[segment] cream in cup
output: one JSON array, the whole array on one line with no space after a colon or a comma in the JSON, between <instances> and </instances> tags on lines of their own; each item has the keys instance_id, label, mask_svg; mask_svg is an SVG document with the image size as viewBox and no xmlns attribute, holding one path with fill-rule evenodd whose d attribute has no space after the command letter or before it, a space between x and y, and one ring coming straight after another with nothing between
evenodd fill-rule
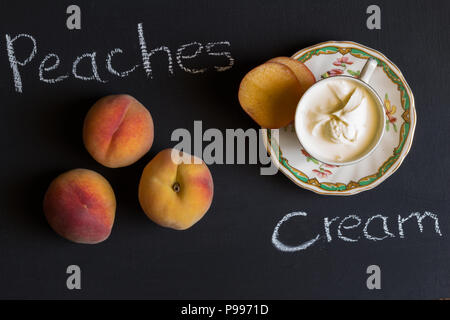
<instances>
[{"instance_id":1,"label":"cream in cup","mask_svg":"<svg viewBox=\"0 0 450 320\"><path fill-rule=\"evenodd\" d=\"M375 91L368 83L371 76L377 65L376 60L370 59L363 68L360 79L347 76L336 76L319 81L307 90L299 102L295 117L295 127L297 135L303 147L311 156L324 163L341 166L353 164L367 157L377 146L381 140L385 129L385 114L382 100Z\"/></svg>"}]
</instances>

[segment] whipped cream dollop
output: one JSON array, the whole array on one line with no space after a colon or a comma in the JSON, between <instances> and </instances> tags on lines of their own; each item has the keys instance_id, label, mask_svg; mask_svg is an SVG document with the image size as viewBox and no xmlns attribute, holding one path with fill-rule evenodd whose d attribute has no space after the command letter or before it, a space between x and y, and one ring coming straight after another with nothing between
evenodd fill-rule
<instances>
[{"instance_id":1,"label":"whipped cream dollop","mask_svg":"<svg viewBox=\"0 0 450 320\"><path fill-rule=\"evenodd\" d=\"M317 84L303 96L296 119L296 125L298 133L305 148L319 158L331 162L347 162L355 160L370 150L376 142L379 136L382 118L376 97L371 92L358 82L350 79L330 79Z\"/></svg>"}]
</instances>

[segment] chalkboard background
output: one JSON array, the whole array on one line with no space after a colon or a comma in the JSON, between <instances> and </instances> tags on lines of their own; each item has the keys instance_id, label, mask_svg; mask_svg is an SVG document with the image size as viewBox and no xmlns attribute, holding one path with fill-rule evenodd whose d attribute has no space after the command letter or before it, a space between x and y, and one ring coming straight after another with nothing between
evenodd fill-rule
<instances>
[{"instance_id":1,"label":"chalkboard background","mask_svg":"<svg viewBox=\"0 0 450 320\"><path fill-rule=\"evenodd\" d=\"M448 87L450 38L448 25L449 3L442 1L375 1L382 9L382 29L374 32L366 28L366 9L373 1L197 1L4 1L0 3L1 180L0 227L0 298L259 298L282 299L317 298L450 298L449 135L450 112ZM374 190L346 198L324 197L299 188L282 175L259 176L259 165L211 165L215 186L214 204L203 220L188 231L176 232L156 226L142 213L137 200L137 186L143 167L159 150L175 145L169 140L175 128L193 129L193 120L203 120L203 128L258 128L242 110L237 99L238 84L247 71L274 56L290 55L302 48L327 40L353 40L383 52L401 68L415 95L418 120L415 138L411 151L401 168L390 178ZM76 167L93 169L105 176L114 188L118 204L112 236L105 242L94 246L72 244L56 235L47 224L42 211L42 199L48 185L56 175ZM81 133L84 114L98 98L111 93L129 93L144 103L152 113L155 123L155 142L150 152L136 164L123 169L108 169L95 162L83 147ZM109 74L104 66L107 53L116 47L124 51L117 59L117 68L126 68L141 62L136 25L142 21L148 49L166 45L174 54L180 45L194 41L202 42L229 41L235 65L226 72L209 71L200 75L187 74L174 63L174 75L168 76L166 59L153 59L154 79L147 79L142 68L123 79ZM274 227L283 216L292 211L305 211L309 216L283 232L294 244L323 231L323 218L356 214L364 218L379 214L386 215L397 237L378 242L363 239L355 244L338 240L328 243L323 241L306 251L291 254L278 252L270 242ZM62 61L59 69L52 74L69 73L76 56L93 51L97 52L99 72L109 82L83 81L71 77L57 84L39 82L39 64L47 53L56 52ZM23 84L23 94L16 93L6 50L5 35L14 36L21 33L31 34L37 40L37 55L28 65L20 68ZM397 215L429 211L438 215L443 236L439 237L428 223L422 235L413 224L406 239L400 239L395 228ZM66 27L66 8L71 4L79 4L82 14L82 30L70 32ZM72 264L80 265L82 272L82 291L66 289L66 267ZM373 264L380 265L382 273L382 290L369 291L366 286L366 268ZM21 59L29 54L29 43L25 40L15 46ZM212 65L200 59L197 64Z\"/></svg>"}]
</instances>

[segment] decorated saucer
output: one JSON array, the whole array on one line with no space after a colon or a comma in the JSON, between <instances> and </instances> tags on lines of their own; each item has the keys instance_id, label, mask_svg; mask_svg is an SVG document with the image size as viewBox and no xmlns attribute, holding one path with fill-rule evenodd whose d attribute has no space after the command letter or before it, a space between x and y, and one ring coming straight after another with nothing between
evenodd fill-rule
<instances>
[{"instance_id":1,"label":"decorated saucer","mask_svg":"<svg viewBox=\"0 0 450 320\"><path fill-rule=\"evenodd\" d=\"M293 58L305 63L318 80L338 75L346 75L358 77L367 59L372 58L376 59L378 65L371 79L371 85L383 99L386 116L386 126L383 138L376 150L367 158L360 162L347 166L333 166L319 162L308 154L302 147L296 135L293 124L278 130L268 129L263 129L263 140L273 162L283 174L299 186L317 193L325 195L352 195L375 188L395 172L400 166L411 148L417 119L413 94L403 75L396 65L380 52L354 42L346 41L329 41L303 49L294 54Z\"/></svg>"}]
</instances>

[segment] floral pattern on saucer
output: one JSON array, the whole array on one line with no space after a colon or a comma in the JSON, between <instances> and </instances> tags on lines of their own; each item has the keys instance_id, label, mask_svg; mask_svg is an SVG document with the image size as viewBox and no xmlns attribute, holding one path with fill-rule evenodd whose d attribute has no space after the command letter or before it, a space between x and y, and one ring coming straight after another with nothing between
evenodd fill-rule
<instances>
[{"instance_id":1,"label":"floral pattern on saucer","mask_svg":"<svg viewBox=\"0 0 450 320\"><path fill-rule=\"evenodd\" d=\"M387 116L386 131L382 141L376 150L366 159L356 164L349 166L331 167L316 160L306 153L297 138L292 124L283 130L274 131L269 129L263 130L263 136L266 147L275 165L291 180L299 186L320 194L329 195L351 195L374 188L384 181L397 170L408 153L412 144L416 122L416 114L413 94L401 72L392 62L381 53L357 43L345 41L340 42L330 41L304 49L296 53L293 57L306 64L318 79L344 74L358 77L362 68L367 60L372 57L378 61L378 67L373 76L370 84L384 100L385 111Z\"/></svg>"}]
</instances>

